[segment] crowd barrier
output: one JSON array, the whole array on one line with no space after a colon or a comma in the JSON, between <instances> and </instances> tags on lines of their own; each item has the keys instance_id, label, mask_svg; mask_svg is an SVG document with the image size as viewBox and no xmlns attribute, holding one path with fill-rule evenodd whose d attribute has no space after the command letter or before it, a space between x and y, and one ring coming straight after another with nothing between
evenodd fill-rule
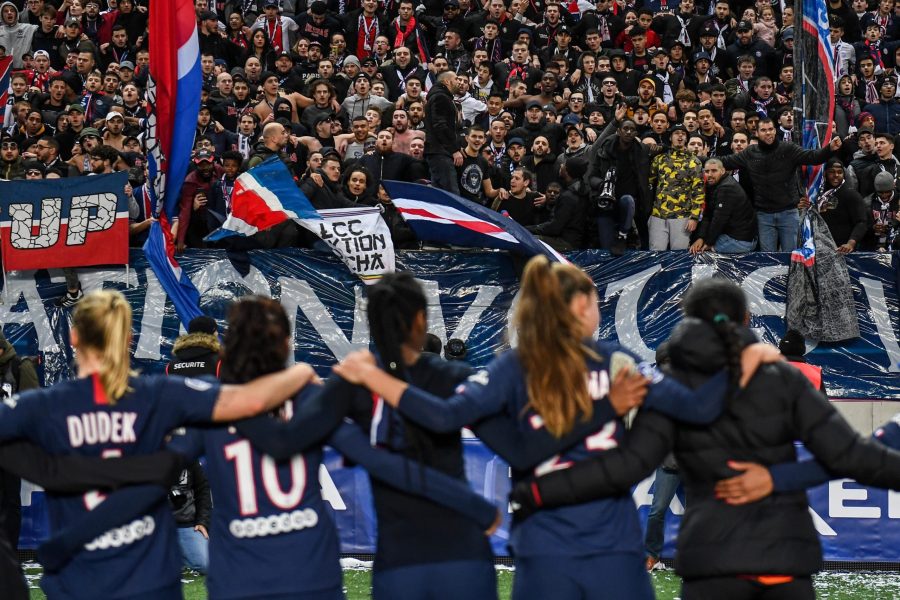
<instances>
[{"instance_id":1,"label":"crowd barrier","mask_svg":"<svg viewBox=\"0 0 900 600\"><path fill-rule=\"evenodd\" d=\"M238 255L201 250L186 252L179 260L202 294L201 309L223 323L231 300L250 293L278 298L288 311L294 329L295 359L310 362L324 375L331 364L352 349L368 346L369 334L364 315L364 287L335 256L298 250L261 251ZM649 360L679 319L679 301L693 280L718 273L740 283L750 300L751 326L767 341L776 342L784 332L783 316L789 255L760 253L736 257L705 255L695 258L685 253L632 253L617 259L597 250L569 254L569 259L585 269L597 283L603 319L598 334L605 339L616 339ZM469 362L480 367L515 338L507 326L518 286L515 267L507 254L490 252L398 252L397 267L413 272L423 283L429 299L429 330L444 341L456 337L467 342ZM898 273L893 255L853 254L847 256L862 337L845 344L822 344L810 348L809 361L822 366L831 397L877 400L896 399L900 395ZM899 539L900 498L896 494L864 488L850 482L833 482L810 492L810 503L828 561L896 561L893 541ZM22 355L39 356L41 376L49 383L72 376L72 358L68 343L68 313L52 304L65 290L61 271L9 273L0 313L4 333ZM170 356L172 343L180 331L179 320L140 251L132 254L130 268L86 269L79 272L85 290L114 287L124 293L134 309L134 364L144 372L160 372ZM329 451L319 477L323 493L335 511L344 553L372 553L376 533L366 475L357 469L342 469L337 455ZM467 474L474 488L504 507L509 485L509 468L475 439L465 440ZM34 548L48 533L43 493L25 485L21 548ZM676 518L667 520L667 556L671 552L684 497L678 496L670 507ZM644 517L652 497L651 478L635 487L633 495ZM505 555L509 519L492 540L497 555Z\"/></svg>"}]
</instances>

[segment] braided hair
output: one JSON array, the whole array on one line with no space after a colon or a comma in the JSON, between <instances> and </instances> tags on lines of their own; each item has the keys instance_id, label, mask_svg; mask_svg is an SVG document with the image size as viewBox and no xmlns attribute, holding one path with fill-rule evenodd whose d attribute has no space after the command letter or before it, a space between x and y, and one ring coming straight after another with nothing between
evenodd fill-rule
<instances>
[{"instance_id":1,"label":"braided hair","mask_svg":"<svg viewBox=\"0 0 900 600\"><path fill-rule=\"evenodd\" d=\"M402 351L402 346L409 336L416 316L421 312L425 311L427 306L426 299L421 287L411 274L402 272L387 274L367 290L368 302L367 315L372 339L383 363L384 369L395 377L406 380Z\"/></svg>"},{"instance_id":2,"label":"braided hair","mask_svg":"<svg viewBox=\"0 0 900 600\"><path fill-rule=\"evenodd\" d=\"M724 278L712 277L693 284L683 300L682 305L685 316L694 317L711 324L725 346L727 365L729 372L729 382L732 390L737 389L741 375L741 354L744 345L739 334L739 328L744 322L747 312L747 304L743 292L739 286Z\"/></svg>"}]
</instances>

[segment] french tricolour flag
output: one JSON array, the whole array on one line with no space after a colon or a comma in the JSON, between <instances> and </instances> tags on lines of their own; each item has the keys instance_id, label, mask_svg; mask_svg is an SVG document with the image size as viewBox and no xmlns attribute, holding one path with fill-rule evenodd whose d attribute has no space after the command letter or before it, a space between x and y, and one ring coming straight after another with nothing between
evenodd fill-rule
<instances>
[{"instance_id":1,"label":"french tricolour flag","mask_svg":"<svg viewBox=\"0 0 900 600\"><path fill-rule=\"evenodd\" d=\"M177 215L181 188L189 166L199 106L202 81L195 8L191 0L168 0L154 3L150 12L149 41L152 58L147 90L148 103L152 110L147 121L147 145L150 191L157 201L160 220L152 225L144 250L152 269L175 306L177 312L185 328L191 319L202 314L199 307L199 292L180 267L175 257L174 241L170 228L173 218Z\"/></svg>"},{"instance_id":2,"label":"french tricolour flag","mask_svg":"<svg viewBox=\"0 0 900 600\"><path fill-rule=\"evenodd\" d=\"M255 167L239 176L235 182L232 198L232 210L221 227L206 237L205 241L217 241L230 236L250 236L288 220L322 219L303 192L298 188L286 166L275 156L271 156Z\"/></svg>"},{"instance_id":3,"label":"french tricolour flag","mask_svg":"<svg viewBox=\"0 0 900 600\"><path fill-rule=\"evenodd\" d=\"M502 249L528 257L540 254L547 256L551 261L567 262L563 256L538 239L514 220L475 203L440 189L424 185L395 181L384 181L383 185L402 216L420 240L468 247Z\"/></svg>"}]
</instances>

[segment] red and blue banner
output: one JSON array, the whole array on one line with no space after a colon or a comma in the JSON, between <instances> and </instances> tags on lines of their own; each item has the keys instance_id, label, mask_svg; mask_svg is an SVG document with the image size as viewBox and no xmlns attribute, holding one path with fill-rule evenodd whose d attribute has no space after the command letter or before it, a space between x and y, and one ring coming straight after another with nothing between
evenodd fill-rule
<instances>
[{"instance_id":1,"label":"red and blue banner","mask_svg":"<svg viewBox=\"0 0 900 600\"><path fill-rule=\"evenodd\" d=\"M800 231L800 246L792 251L791 256L791 261L795 263L800 263L806 267L811 267L815 265L816 250L811 221L808 210L803 215Z\"/></svg>"},{"instance_id":2,"label":"red and blue banner","mask_svg":"<svg viewBox=\"0 0 900 600\"><path fill-rule=\"evenodd\" d=\"M387 180L382 183L401 215L420 240L458 246L506 250L528 257L540 254L547 256L553 262L566 260L515 221L492 210L443 190L426 185Z\"/></svg>"},{"instance_id":3,"label":"red and blue banner","mask_svg":"<svg viewBox=\"0 0 900 600\"><path fill-rule=\"evenodd\" d=\"M2 242L3 269L7 271L86 266L109 264L127 264L129 259L129 224L128 201L123 191L128 181L126 172L91 177L67 179L64 187L57 180L23 181L0 181L0 238Z\"/></svg>"},{"instance_id":4,"label":"red and blue banner","mask_svg":"<svg viewBox=\"0 0 900 600\"><path fill-rule=\"evenodd\" d=\"M8 56L0 59L0 107L2 107L3 113L2 117L3 127L8 127L12 125L13 117L13 96L11 92L11 77L13 56Z\"/></svg>"},{"instance_id":5,"label":"red and blue banner","mask_svg":"<svg viewBox=\"0 0 900 600\"><path fill-rule=\"evenodd\" d=\"M805 148L816 149L829 144L833 133L833 116L835 104L834 71L832 59L832 45L830 41L828 12L825 0L798 0L797 4L800 27L795 40L795 64L799 74L800 92L795 101L795 108L802 117L802 143ZM823 178L822 165L805 167L809 199L814 205L822 186Z\"/></svg>"},{"instance_id":6,"label":"red and blue banner","mask_svg":"<svg viewBox=\"0 0 900 600\"><path fill-rule=\"evenodd\" d=\"M174 241L170 227L179 212L180 192L189 167L201 94L202 78L195 8L191 0L171 0L154 4L149 17L150 74L147 89L148 104L151 108L147 123L147 147L150 193L155 199L160 220L152 224L144 249L150 265L163 288L172 300L185 327L193 317L202 314L199 308L199 293L182 271L175 257Z\"/></svg>"},{"instance_id":7,"label":"red and blue banner","mask_svg":"<svg viewBox=\"0 0 900 600\"><path fill-rule=\"evenodd\" d=\"M311 219L318 220L322 218L296 184L287 168L277 156L271 156L257 166L242 174L236 179L232 194L232 210L221 227L207 236L204 241L216 241L233 236L248 237L289 220Z\"/></svg>"}]
</instances>

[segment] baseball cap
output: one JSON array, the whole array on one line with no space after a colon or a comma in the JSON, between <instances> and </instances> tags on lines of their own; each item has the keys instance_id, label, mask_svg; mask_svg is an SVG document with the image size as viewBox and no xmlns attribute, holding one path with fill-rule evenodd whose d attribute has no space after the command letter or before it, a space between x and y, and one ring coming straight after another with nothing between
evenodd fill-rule
<instances>
[{"instance_id":1,"label":"baseball cap","mask_svg":"<svg viewBox=\"0 0 900 600\"><path fill-rule=\"evenodd\" d=\"M317 116L313 119L313 125L316 126L321 123L325 121L332 120L334 116L330 111L326 113L322 113Z\"/></svg>"},{"instance_id":2,"label":"baseball cap","mask_svg":"<svg viewBox=\"0 0 900 600\"><path fill-rule=\"evenodd\" d=\"M66 110L67 113L74 111L79 112L83 114L85 113L84 107L79 103L73 103L68 106Z\"/></svg>"},{"instance_id":3,"label":"baseball cap","mask_svg":"<svg viewBox=\"0 0 900 600\"><path fill-rule=\"evenodd\" d=\"M507 146L511 146L516 145L525 146L524 140L520 137L514 137L508 141Z\"/></svg>"},{"instance_id":4,"label":"baseball cap","mask_svg":"<svg viewBox=\"0 0 900 600\"><path fill-rule=\"evenodd\" d=\"M67 27L72 26L76 26L80 27L81 26L81 22L79 19L75 18L70 18L65 21L65 26Z\"/></svg>"},{"instance_id":5,"label":"baseball cap","mask_svg":"<svg viewBox=\"0 0 900 600\"><path fill-rule=\"evenodd\" d=\"M282 51L277 55L277 59L286 58L290 59L293 63L294 59L292 55L289 51Z\"/></svg>"},{"instance_id":6,"label":"baseball cap","mask_svg":"<svg viewBox=\"0 0 900 600\"><path fill-rule=\"evenodd\" d=\"M266 0L263 4L264 8L271 7L273 7L280 8L279 1L277 0Z\"/></svg>"},{"instance_id":7,"label":"baseball cap","mask_svg":"<svg viewBox=\"0 0 900 600\"><path fill-rule=\"evenodd\" d=\"M543 107L542 103L538 100L533 99L529 101L528 101L526 105L526 110L528 110L537 107L537 108L541 108Z\"/></svg>"},{"instance_id":8,"label":"baseball cap","mask_svg":"<svg viewBox=\"0 0 900 600\"><path fill-rule=\"evenodd\" d=\"M542 107L543 112L551 112L555 114L557 113L557 111L556 107L552 104L547 104Z\"/></svg>"},{"instance_id":9,"label":"baseball cap","mask_svg":"<svg viewBox=\"0 0 900 600\"><path fill-rule=\"evenodd\" d=\"M79 140L85 137L89 136L93 136L101 139L101 135L98 129L91 127L86 127L81 130L78 136Z\"/></svg>"},{"instance_id":10,"label":"baseball cap","mask_svg":"<svg viewBox=\"0 0 900 600\"><path fill-rule=\"evenodd\" d=\"M111 111L106 115L105 119L106 123L116 118L122 119L124 122L124 116L122 113L115 111Z\"/></svg>"},{"instance_id":11,"label":"baseball cap","mask_svg":"<svg viewBox=\"0 0 900 600\"><path fill-rule=\"evenodd\" d=\"M735 30L739 32L742 31L751 31L753 28L752 24L747 20L741 20L738 24Z\"/></svg>"},{"instance_id":12,"label":"baseball cap","mask_svg":"<svg viewBox=\"0 0 900 600\"><path fill-rule=\"evenodd\" d=\"M200 150L194 156L193 161L196 165L202 162L211 162L215 159L213 153L207 150Z\"/></svg>"},{"instance_id":13,"label":"baseball cap","mask_svg":"<svg viewBox=\"0 0 900 600\"><path fill-rule=\"evenodd\" d=\"M50 58L49 53L45 50L37 50L36 52L35 50L33 57L36 58L39 56L42 56L49 59Z\"/></svg>"},{"instance_id":14,"label":"baseball cap","mask_svg":"<svg viewBox=\"0 0 900 600\"><path fill-rule=\"evenodd\" d=\"M372 57L365 57L361 62L361 66L365 67L368 66L377 66L377 61Z\"/></svg>"},{"instance_id":15,"label":"baseball cap","mask_svg":"<svg viewBox=\"0 0 900 600\"><path fill-rule=\"evenodd\" d=\"M570 113L565 116L562 120L563 127L576 126L582 122L580 118L577 114Z\"/></svg>"},{"instance_id":16,"label":"baseball cap","mask_svg":"<svg viewBox=\"0 0 900 600\"><path fill-rule=\"evenodd\" d=\"M782 33L782 39L785 40L793 40L794 38L794 32L793 27L787 27Z\"/></svg>"},{"instance_id":17,"label":"baseball cap","mask_svg":"<svg viewBox=\"0 0 900 600\"><path fill-rule=\"evenodd\" d=\"M710 57L709 53L708 53L704 51L699 51L701 52L696 53L693 59L693 62L696 63L700 61L700 60L704 60L711 61L711 57Z\"/></svg>"},{"instance_id":18,"label":"baseball cap","mask_svg":"<svg viewBox=\"0 0 900 600\"><path fill-rule=\"evenodd\" d=\"M193 318L188 325L188 333L203 333L211 335L217 333L217 324L215 320L208 316L203 315Z\"/></svg>"},{"instance_id":19,"label":"baseball cap","mask_svg":"<svg viewBox=\"0 0 900 600\"><path fill-rule=\"evenodd\" d=\"M556 35L564 34L571 35L571 32L569 28L565 25L561 25L557 28L556 33Z\"/></svg>"},{"instance_id":20,"label":"baseball cap","mask_svg":"<svg viewBox=\"0 0 900 600\"><path fill-rule=\"evenodd\" d=\"M686 127L683 123L676 123L670 130L670 132L674 132L679 131L686 133L688 133Z\"/></svg>"},{"instance_id":21,"label":"baseball cap","mask_svg":"<svg viewBox=\"0 0 900 600\"><path fill-rule=\"evenodd\" d=\"M119 70L125 69L134 71L135 67L134 63L130 61L122 61L119 65Z\"/></svg>"},{"instance_id":22,"label":"baseball cap","mask_svg":"<svg viewBox=\"0 0 900 600\"><path fill-rule=\"evenodd\" d=\"M208 10L201 12L199 18L204 21L207 20L217 19L217 15L213 12Z\"/></svg>"}]
</instances>

